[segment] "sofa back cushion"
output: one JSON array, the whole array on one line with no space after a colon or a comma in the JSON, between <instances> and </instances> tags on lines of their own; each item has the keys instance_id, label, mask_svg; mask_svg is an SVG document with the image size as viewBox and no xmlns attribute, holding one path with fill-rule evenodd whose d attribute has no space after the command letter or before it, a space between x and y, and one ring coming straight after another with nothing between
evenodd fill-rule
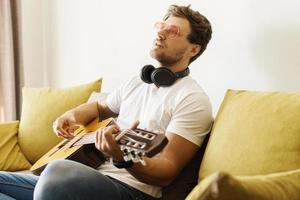
<instances>
[{"instance_id":1,"label":"sofa back cushion","mask_svg":"<svg viewBox=\"0 0 300 200\"><path fill-rule=\"evenodd\" d=\"M217 171L222 171L227 172L233 175L251 175L264 174L295 169L300 168L300 93L268 92L240 91L228 90L216 118L205 154L199 172L199 178L201 179Z\"/></svg>"},{"instance_id":2,"label":"sofa back cushion","mask_svg":"<svg viewBox=\"0 0 300 200\"><path fill-rule=\"evenodd\" d=\"M87 101L92 92L96 91L100 91L101 85L101 79L99 79L90 83L74 87L66 88L23 88L23 100L21 118L18 139L20 147L29 161L33 163L59 142L63 139L58 137L53 133L52 124L56 118L65 112Z\"/></svg>"}]
</instances>

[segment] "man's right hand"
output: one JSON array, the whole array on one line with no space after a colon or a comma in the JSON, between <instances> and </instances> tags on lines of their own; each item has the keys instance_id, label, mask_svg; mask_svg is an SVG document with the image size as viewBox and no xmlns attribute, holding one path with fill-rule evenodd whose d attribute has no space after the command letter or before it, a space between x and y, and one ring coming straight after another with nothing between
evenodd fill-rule
<instances>
[{"instance_id":1,"label":"man's right hand","mask_svg":"<svg viewBox=\"0 0 300 200\"><path fill-rule=\"evenodd\" d=\"M113 113L108 107L105 103L91 102L89 103L85 103L78 106L68 111L56 119L53 124L53 130L57 136L62 137L69 139L73 138L75 130L77 129L79 125L85 125L98 116L101 120L106 119L110 117L117 117L117 114Z\"/></svg>"},{"instance_id":2,"label":"man's right hand","mask_svg":"<svg viewBox=\"0 0 300 200\"><path fill-rule=\"evenodd\" d=\"M74 131L77 129L74 127L77 127L75 121L73 117L65 115L62 115L62 116L56 119L53 124L53 130L58 137L62 137L68 139L70 139L74 137Z\"/></svg>"}]
</instances>

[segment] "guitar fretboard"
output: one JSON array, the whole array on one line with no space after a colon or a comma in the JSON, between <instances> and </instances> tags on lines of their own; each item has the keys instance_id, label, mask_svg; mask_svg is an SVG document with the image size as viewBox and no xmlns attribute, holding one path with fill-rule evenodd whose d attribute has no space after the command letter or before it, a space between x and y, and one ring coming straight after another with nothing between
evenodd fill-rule
<instances>
[{"instance_id":1,"label":"guitar fretboard","mask_svg":"<svg viewBox=\"0 0 300 200\"><path fill-rule=\"evenodd\" d=\"M86 144L90 144L95 143L96 139L96 132L89 132L91 133L87 133L74 143L72 146L77 146ZM132 132L131 130L127 129L122 131L115 137L116 142L117 141L118 141L126 134Z\"/></svg>"}]
</instances>

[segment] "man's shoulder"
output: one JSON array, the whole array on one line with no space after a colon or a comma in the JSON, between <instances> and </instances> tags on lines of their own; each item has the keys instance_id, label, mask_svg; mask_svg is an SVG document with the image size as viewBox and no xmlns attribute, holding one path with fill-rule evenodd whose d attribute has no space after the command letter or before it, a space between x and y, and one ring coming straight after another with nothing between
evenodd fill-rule
<instances>
[{"instance_id":1,"label":"man's shoulder","mask_svg":"<svg viewBox=\"0 0 300 200\"><path fill-rule=\"evenodd\" d=\"M127 80L127 81L122 84L122 87L127 89L136 88L134 87L138 86L142 84L142 81L138 75L135 75L133 76L128 79Z\"/></svg>"},{"instance_id":2,"label":"man's shoulder","mask_svg":"<svg viewBox=\"0 0 300 200\"><path fill-rule=\"evenodd\" d=\"M135 76L130 77L125 84L128 86L131 86L140 85L142 82L141 78L137 75L133 75Z\"/></svg>"},{"instance_id":3,"label":"man's shoulder","mask_svg":"<svg viewBox=\"0 0 300 200\"><path fill-rule=\"evenodd\" d=\"M174 90L178 92L179 91L184 94L188 95L193 94L197 94L206 95L206 94L203 88L199 85L197 81L192 78L193 77L188 76L179 81L178 84L175 85Z\"/></svg>"},{"instance_id":4,"label":"man's shoulder","mask_svg":"<svg viewBox=\"0 0 300 200\"><path fill-rule=\"evenodd\" d=\"M210 107L210 100L207 94L204 90L198 83L198 82L190 77L186 77L180 81L173 89L169 95L173 96L175 98L172 98L174 102L181 103L186 102L184 103L189 103L193 102L201 104L204 104Z\"/></svg>"}]
</instances>

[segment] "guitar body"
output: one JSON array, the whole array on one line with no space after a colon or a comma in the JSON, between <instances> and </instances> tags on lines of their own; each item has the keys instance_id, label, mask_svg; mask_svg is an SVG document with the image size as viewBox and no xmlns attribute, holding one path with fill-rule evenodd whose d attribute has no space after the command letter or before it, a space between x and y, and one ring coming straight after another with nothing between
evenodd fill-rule
<instances>
[{"instance_id":1,"label":"guitar body","mask_svg":"<svg viewBox=\"0 0 300 200\"><path fill-rule=\"evenodd\" d=\"M70 140L65 139L58 144L54 147L37 161L30 169L34 174L39 175L43 170L49 162L56 160L63 159L67 159L79 162L86 165L91 167L96 168L102 164L106 159L104 155L97 149L96 149L94 144L90 144L78 145L74 146L73 144L82 138L85 134L103 127L107 126L111 121L111 119L103 120L105 121L98 122L98 119L94 119L86 128L81 127L75 132L76 136Z\"/></svg>"}]
</instances>

